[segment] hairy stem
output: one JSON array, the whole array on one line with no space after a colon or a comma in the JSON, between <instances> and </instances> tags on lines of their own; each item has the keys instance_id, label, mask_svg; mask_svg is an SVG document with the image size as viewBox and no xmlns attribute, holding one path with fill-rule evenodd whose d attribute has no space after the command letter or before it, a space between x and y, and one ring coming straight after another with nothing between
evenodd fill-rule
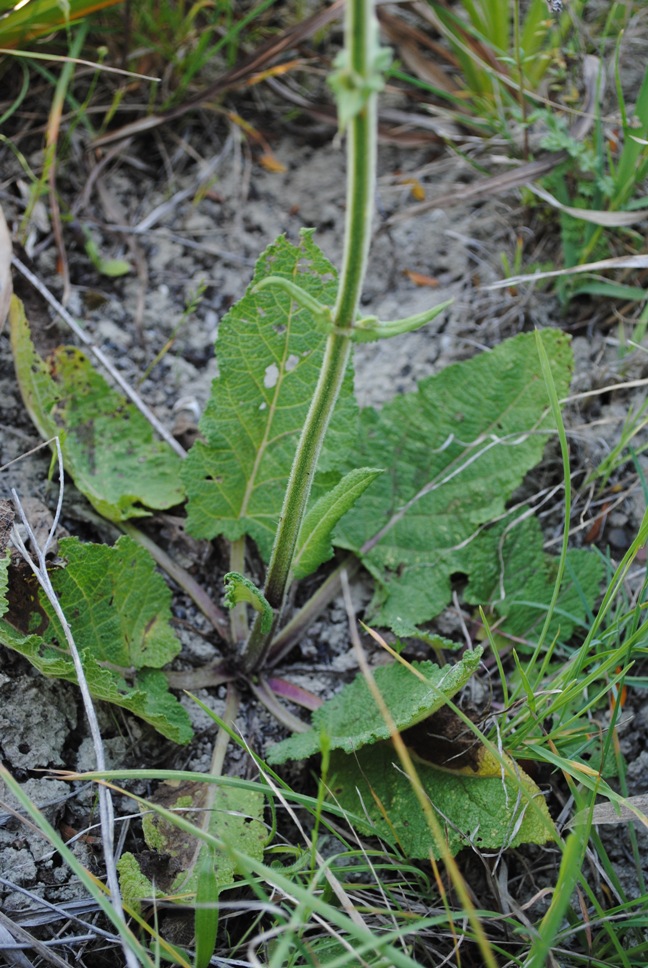
<instances>
[{"instance_id":1,"label":"hairy stem","mask_svg":"<svg viewBox=\"0 0 648 968\"><path fill-rule=\"evenodd\" d=\"M263 593L276 613L271 633L262 633L260 619L256 619L241 655L242 669L249 674L263 665L284 605L295 549L323 442L347 367L351 346L350 332L355 321L368 260L376 167L376 88L371 86L375 80L377 48L377 33L372 0L349 0L346 6L345 38L346 58L345 73L351 84L361 82L361 106L349 117L347 135L347 200L343 259L338 294L333 313L333 329L328 337L319 378L297 449L288 483Z\"/></svg>"}]
</instances>

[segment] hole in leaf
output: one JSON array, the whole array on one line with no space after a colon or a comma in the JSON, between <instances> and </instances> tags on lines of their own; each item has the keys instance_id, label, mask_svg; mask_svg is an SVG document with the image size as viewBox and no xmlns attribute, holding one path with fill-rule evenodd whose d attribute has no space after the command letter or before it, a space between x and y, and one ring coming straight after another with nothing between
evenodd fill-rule
<instances>
[{"instance_id":1,"label":"hole in leaf","mask_svg":"<svg viewBox=\"0 0 648 968\"><path fill-rule=\"evenodd\" d=\"M271 364L265 369L264 380L264 386L268 389L274 388L276 386L279 376L279 370L276 364Z\"/></svg>"}]
</instances>

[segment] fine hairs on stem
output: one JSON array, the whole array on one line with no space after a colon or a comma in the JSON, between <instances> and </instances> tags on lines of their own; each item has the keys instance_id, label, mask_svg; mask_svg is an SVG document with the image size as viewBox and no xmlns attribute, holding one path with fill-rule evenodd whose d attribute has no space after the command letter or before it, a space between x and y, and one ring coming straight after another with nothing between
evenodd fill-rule
<instances>
[{"instance_id":1,"label":"fine hairs on stem","mask_svg":"<svg viewBox=\"0 0 648 968\"><path fill-rule=\"evenodd\" d=\"M70 628L50 579L47 567L46 557L53 544L62 508L64 489L63 461L59 438L55 437L55 441L59 474L59 494L53 522L45 541L40 546L16 490L12 488L12 497L17 511L32 547L33 553L29 551L15 524L12 530L12 543L29 566L48 599L61 625L74 665L92 738L98 772L104 772L106 768L104 748L98 721L80 657ZM102 784L98 784L99 813L108 888L113 906L121 920L125 922L114 855L114 811L110 790ZM137 968L138 962L133 953L125 944L123 948L128 968Z\"/></svg>"}]
</instances>

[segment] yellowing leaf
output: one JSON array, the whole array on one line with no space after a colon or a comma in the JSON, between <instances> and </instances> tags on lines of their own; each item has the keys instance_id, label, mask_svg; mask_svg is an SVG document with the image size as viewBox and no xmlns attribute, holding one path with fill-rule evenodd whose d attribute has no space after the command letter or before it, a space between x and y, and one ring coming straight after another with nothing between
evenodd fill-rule
<instances>
[{"instance_id":1,"label":"yellowing leaf","mask_svg":"<svg viewBox=\"0 0 648 968\"><path fill-rule=\"evenodd\" d=\"M109 386L102 376L94 370L84 353L72 346L57 347L45 361L37 353L32 342L22 303L14 297L10 312L11 336L14 363L25 406L40 433L46 440L58 435L61 441L65 470L71 474L78 488L104 517L116 521L149 515L147 508L166 509L182 502L184 494L180 479L181 460L166 443L155 439L151 426L137 409Z\"/></svg>"},{"instance_id":2,"label":"yellowing leaf","mask_svg":"<svg viewBox=\"0 0 648 968\"><path fill-rule=\"evenodd\" d=\"M287 167L267 148L259 157L259 164L267 171L273 173L283 173L287 171Z\"/></svg>"}]
</instances>

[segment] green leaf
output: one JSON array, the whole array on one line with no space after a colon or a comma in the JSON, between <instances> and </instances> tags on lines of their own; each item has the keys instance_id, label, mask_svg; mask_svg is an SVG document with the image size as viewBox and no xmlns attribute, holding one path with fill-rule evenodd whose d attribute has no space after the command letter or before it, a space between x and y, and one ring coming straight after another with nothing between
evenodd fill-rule
<instances>
[{"instance_id":1,"label":"green leaf","mask_svg":"<svg viewBox=\"0 0 648 968\"><path fill-rule=\"evenodd\" d=\"M261 590L257 588L251 580L236 572L229 572L223 577L226 590L225 603L230 609L243 602L251 604L255 611L261 615L261 631L265 634L271 631L274 616L274 612Z\"/></svg>"},{"instance_id":2,"label":"green leaf","mask_svg":"<svg viewBox=\"0 0 648 968\"><path fill-rule=\"evenodd\" d=\"M334 533L334 544L356 552L379 585L372 604L374 621L392 628L399 635L410 635L441 611L451 598L451 575L473 573L472 544L481 527L504 512L506 502L529 469L540 460L551 424L547 406L548 401L533 334L523 334L480 356L451 367L419 384L417 391L394 399L379 413L368 407L361 415L361 433L355 456L358 462L371 462L389 469L341 520ZM572 357L567 337L555 329L542 334L559 396L565 395L569 385Z\"/></svg>"},{"instance_id":3,"label":"green leaf","mask_svg":"<svg viewBox=\"0 0 648 968\"><path fill-rule=\"evenodd\" d=\"M158 884L164 891L183 894L196 892L204 851L212 855L215 873L214 889L220 891L234 883L238 873L236 863L228 849L228 845L258 860L262 860L268 835L263 819L264 795L259 790L217 786L196 781L166 781L161 783L149 801L154 807L143 816L143 828L147 847L172 857L167 878L160 873ZM205 830L224 843L216 849L198 842L193 835L155 811L155 804L171 811L180 811L184 821L191 822L200 830Z\"/></svg>"},{"instance_id":4,"label":"green leaf","mask_svg":"<svg viewBox=\"0 0 648 968\"><path fill-rule=\"evenodd\" d=\"M611 299L627 301L636 301L643 302L646 298L646 290L642 287L635 287L615 282L611 280L593 280L591 281L585 281L575 284L575 288L579 296L583 294L598 296Z\"/></svg>"},{"instance_id":5,"label":"green leaf","mask_svg":"<svg viewBox=\"0 0 648 968\"><path fill-rule=\"evenodd\" d=\"M76 485L100 514L113 521L148 515L146 508L164 509L183 502L183 490L180 480L181 460L166 443L155 439L151 426L136 408L110 387L80 350L69 346L57 348L45 361L35 352L22 304L14 298L10 313L12 346L17 376L25 405L41 436L47 441L58 434L61 440L65 468L73 477Z\"/></svg>"},{"instance_id":6,"label":"green leaf","mask_svg":"<svg viewBox=\"0 0 648 968\"><path fill-rule=\"evenodd\" d=\"M515 637L532 641L541 632L552 597L558 566L558 558L544 552L541 528L536 518L520 519L525 510L518 507L514 523L507 519L481 533L474 545L472 559L472 577L464 593L464 600L475 605L490 603L495 618L505 618L498 625L498 631ZM548 641L556 638L565 643L569 641L575 629L583 624L593 609L604 575L603 562L597 555L583 549L570 549L567 554L565 574L547 636Z\"/></svg>"},{"instance_id":7,"label":"green leaf","mask_svg":"<svg viewBox=\"0 0 648 968\"><path fill-rule=\"evenodd\" d=\"M127 260L106 258L102 256L97 245L87 230L83 227L83 231L86 239L85 244L86 253L97 271L108 277L119 277L129 273L131 271L131 267Z\"/></svg>"},{"instance_id":8,"label":"green leaf","mask_svg":"<svg viewBox=\"0 0 648 968\"><path fill-rule=\"evenodd\" d=\"M531 779L508 756L497 760L482 747L474 765L454 769L437 766L414 755L414 763L417 774L443 832L444 841L453 855L469 844L481 849L495 849L529 843L542 844L553 838L555 833L542 793ZM332 754L330 766L332 794L343 809L368 818L364 832L398 844L406 857L417 859L442 856L411 783L404 773L391 742L382 742L361 750L352 757L339 752Z\"/></svg>"},{"instance_id":9,"label":"green leaf","mask_svg":"<svg viewBox=\"0 0 648 968\"><path fill-rule=\"evenodd\" d=\"M169 691L166 676L159 670L180 652L180 643L168 624L170 617L170 592L148 553L125 535L113 546L83 544L74 538L61 539L60 555L67 560L67 567L52 571L51 579L81 656L89 688L94 698L122 706L148 722L164 735L178 743L186 743L192 738L192 730L187 713ZM10 581L9 611L0 621L0 642L22 654L46 676L77 682L76 675L62 630L49 602L37 586L34 577L14 568Z\"/></svg>"},{"instance_id":10,"label":"green leaf","mask_svg":"<svg viewBox=\"0 0 648 968\"><path fill-rule=\"evenodd\" d=\"M53 422L48 415L57 400L56 390L48 369L36 352L32 343L23 303L14 295L11 299L9 317L11 341L14 363L22 397L28 414L42 437L48 439L58 432Z\"/></svg>"},{"instance_id":11,"label":"green leaf","mask_svg":"<svg viewBox=\"0 0 648 968\"><path fill-rule=\"evenodd\" d=\"M395 320L383 321L374 316L369 316L358 319L351 331L351 338L356 342L370 342L382 339L387 339L413 331L422 327L430 322L452 304L453 300L451 299L415 315Z\"/></svg>"},{"instance_id":12,"label":"green leaf","mask_svg":"<svg viewBox=\"0 0 648 968\"><path fill-rule=\"evenodd\" d=\"M269 763L282 763L290 759L304 759L320 751L322 738L324 734L329 748L350 752L390 736L390 728L386 723L363 676L359 674L355 680L326 702L312 714L312 730L294 735L271 748L267 758ZM397 729L403 730L426 718L439 708L467 682L478 666L483 650L479 647L465 654L457 664L441 667L429 661L413 663L409 666L398 663L380 667L374 671L375 683L388 707Z\"/></svg>"},{"instance_id":13,"label":"green leaf","mask_svg":"<svg viewBox=\"0 0 648 968\"><path fill-rule=\"evenodd\" d=\"M196 536L210 538L222 534L232 541L250 534L265 560L269 558L295 450L319 373L326 337L317 327L309 310L296 304L289 294L277 287L255 291L255 287L267 276L286 276L324 305L335 302L337 287L335 270L312 241L310 232L304 232L297 247L281 236L260 256L250 288L220 323L216 347L220 375L213 384L212 395L199 426L204 440L195 443L181 469L189 497L187 529ZM355 443L357 414L353 394L353 378L348 370L320 459L318 471L339 470ZM324 487L316 477L311 500L316 501Z\"/></svg>"},{"instance_id":14,"label":"green leaf","mask_svg":"<svg viewBox=\"0 0 648 968\"><path fill-rule=\"evenodd\" d=\"M334 554L330 536L335 526L342 517L353 505L369 486L383 471L375 468L361 468L349 472L333 489L322 495L307 514L302 524L293 566L294 577L300 579L314 572L320 564L329 559Z\"/></svg>"},{"instance_id":15,"label":"green leaf","mask_svg":"<svg viewBox=\"0 0 648 968\"><path fill-rule=\"evenodd\" d=\"M195 968L208 968L216 946L218 923L218 910L216 906L218 900L219 890L215 858L211 849L204 847L197 868L196 907L194 916L195 952Z\"/></svg>"}]
</instances>

